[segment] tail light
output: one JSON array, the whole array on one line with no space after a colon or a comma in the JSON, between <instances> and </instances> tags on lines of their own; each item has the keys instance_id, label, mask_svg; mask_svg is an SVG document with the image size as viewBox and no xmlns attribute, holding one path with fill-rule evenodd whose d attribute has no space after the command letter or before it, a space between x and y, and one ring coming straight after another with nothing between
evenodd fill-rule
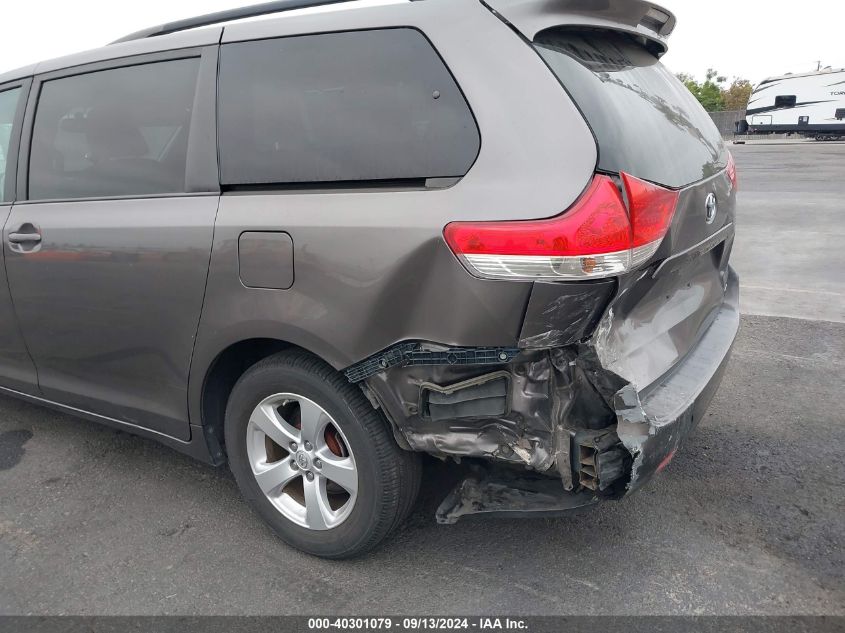
<instances>
[{"instance_id":1,"label":"tail light","mask_svg":"<svg viewBox=\"0 0 845 633\"><path fill-rule=\"evenodd\" d=\"M726 170L734 191L738 190L738 181L737 170L735 162L733 155L729 151L728 156L728 161Z\"/></svg>"},{"instance_id":2,"label":"tail light","mask_svg":"<svg viewBox=\"0 0 845 633\"><path fill-rule=\"evenodd\" d=\"M621 176L628 200L632 227L632 255L631 268L636 267L650 259L657 251L671 224L677 204L679 193L636 178L623 172Z\"/></svg>"},{"instance_id":3,"label":"tail light","mask_svg":"<svg viewBox=\"0 0 845 633\"><path fill-rule=\"evenodd\" d=\"M587 189L569 210L558 216L543 220L490 222L454 222L444 228L444 237L451 249L470 271L482 277L513 279L585 279L615 276L630 270L648 260L657 250L671 223L679 193L638 179L623 173L622 178L630 206L630 214L617 186L608 175L596 175Z\"/></svg>"}]
</instances>

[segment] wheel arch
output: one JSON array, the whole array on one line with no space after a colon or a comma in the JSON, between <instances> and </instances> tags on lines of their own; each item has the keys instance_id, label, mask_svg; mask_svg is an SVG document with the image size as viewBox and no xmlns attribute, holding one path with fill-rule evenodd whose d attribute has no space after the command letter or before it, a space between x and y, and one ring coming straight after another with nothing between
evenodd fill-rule
<instances>
[{"instance_id":1,"label":"wheel arch","mask_svg":"<svg viewBox=\"0 0 845 633\"><path fill-rule=\"evenodd\" d=\"M230 343L214 355L210 363L203 363L204 369L197 372L190 404L192 424L202 432L214 462L219 465L226 462L224 432L225 412L231 392L241 376L257 363L279 352L289 350L301 350L325 361L326 359L313 351L288 340L269 337L254 337L243 339Z\"/></svg>"}]
</instances>

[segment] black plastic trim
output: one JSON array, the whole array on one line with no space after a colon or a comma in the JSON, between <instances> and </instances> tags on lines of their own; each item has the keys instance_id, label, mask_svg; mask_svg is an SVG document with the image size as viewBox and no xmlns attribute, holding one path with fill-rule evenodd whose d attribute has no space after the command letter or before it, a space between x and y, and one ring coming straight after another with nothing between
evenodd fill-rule
<instances>
[{"instance_id":1,"label":"black plastic trim","mask_svg":"<svg viewBox=\"0 0 845 633\"><path fill-rule=\"evenodd\" d=\"M477 366L506 364L513 360L521 351L516 348L495 347L483 348L449 347L436 350L425 350L425 343L412 341L399 343L347 368L344 372L350 383L358 383L391 367L450 365L470 365Z\"/></svg>"},{"instance_id":2,"label":"black plastic trim","mask_svg":"<svg viewBox=\"0 0 845 633\"><path fill-rule=\"evenodd\" d=\"M6 173L4 191L0 192L0 204L10 204L15 202L17 190L16 182L19 169L18 159L21 142L23 123L32 83L32 77L0 85L0 92L5 92L9 90L20 89L16 111L13 119L11 136L6 158Z\"/></svg>"}]
</instances>

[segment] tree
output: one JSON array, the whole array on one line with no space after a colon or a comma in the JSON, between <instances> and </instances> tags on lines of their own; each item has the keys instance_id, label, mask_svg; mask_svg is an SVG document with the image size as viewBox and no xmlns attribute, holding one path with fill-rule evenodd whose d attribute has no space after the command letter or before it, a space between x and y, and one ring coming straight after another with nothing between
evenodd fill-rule
<instances>
[{"instance_id":1,"label":"tree","mask_svg":"<svg viewBox=\"0 0 845 633\"><path fill-rule=\"evenodd\" d=\"M700 83L691 75L687 73L681 73L677 74L678 79L684 84L708 112L713 112L725 110L742 110L746 108L753 89L751 82L746 79L735 77L727 88L721 86L727 81L726 77L719 75L715 69L707 69L705 81Z\"/></svg>"},{"instance_id":2,"label":"tree","mask_svg":"<svg viewBox=\"0 0 845 633\"><path fill-rule=\"evenodd\" d=\"M746 109L753 89L751 82L745 79L735 77L729 87L722 90L722 96L726 110L742 110Z\"/></svg>"},{"instance_id":3,"label":"tree","mask_svg":"<svg viewBox=\"0 0 845 633\"><path fill-rule=\"evenodd\" d=\"M716 70L711 68L707 70L705 81L701 83L697 82L692 75L685 73L680 73L677 76L685 85L707 111L712 112L721 111L726 109L726 103L724 91L720 85L726 81L726 77L720 76Z\"/></svg>"}]
</instances>

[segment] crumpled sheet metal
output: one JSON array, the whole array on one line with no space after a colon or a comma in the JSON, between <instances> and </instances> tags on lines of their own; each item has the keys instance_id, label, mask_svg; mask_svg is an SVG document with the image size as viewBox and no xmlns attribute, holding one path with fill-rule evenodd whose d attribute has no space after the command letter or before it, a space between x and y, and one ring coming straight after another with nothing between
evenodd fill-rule
<instances>
[{"instance_id":1,"label":"crumpled sheet metal","mask_svg":"<svg viewBox=\"0 0 845 633\"><path fill-rule=\"evenodd\" d=\"M563 347L584 339L595 326L605 309L616 286L616 282L604 280L587 283L534 282L524 319L518 346L522 349L550 349Z\"/></svg>"},{"instance_id":2,"label":"crumpled sheet metal","mask_svg":"<svg viewBox=\"0 0 845 633\"><path fill-rule=\"evenodd\" d=\"M719 289L720 299L716 310L700 310L700 297L691 303L689 289L680 288L674 296L670 295L651 321L643 313L634 318L629 314L619 315L619 306L630 287L623 288L620 296L608 310L590 341L579 354L579 362L587 366L595 384L617 414L616 433L633 458L627 492L637 489L666 465L680 445L700 421L721 381L739 325L739 285L736 273L728 268L724 290ZM638 364L639 350L650 345L660 347L661 353L671 355L669 365L674 367L671 377L656 378L654 369ZM649 381L649 393L645 400L637 383L645 375ZM704 334L696 337L689 334L690 320ZM624 347L618 331L628 329ZM676 328L669 327L670 319L679 323ZM682 355L685 359L682 365L675 365ZM625 372L625 379L616 372Z\"/></svg>"},{"instance_id":3,"label":"crumpled sheet metal","mask_svg":"<svg viewBox=\"0 0 845 633\"><path fill-rule=\"evenodd\" d=\"M556 456L551 421L553 404L548 386L555 370L547 352L530 353L521 362L499 367L459 367L449 366L392 368L367 380L367 384L411 450L426 452L439 457L472 457L489 458L543 472L554 467ZM510 371L510 389L508 411L502 416L445 420L432 420L421 410L421 388L430 384L445 386L468 381L504 370Z\"/></svg>"},{"instance_id":4,"label":"crumpled sheet metal","mask_svg":"<svg viewBox=\"0 0 845 633\"><path fill-rule=\"evenodd\" d=\"M513 363L499 367L456 367L452 366L394 367L368 379L367 384L374 398L386 412L402 442L411 450L424 452L440 457L471 457L491 459L542 473L560 474L568 491L573 488L569 451L571 429L602 429L617 422L614 411L593 384L594 380L579 361L574 348L558 348L551 350L524 351ZM421 389L432 384L444 386L470 382L504 370L510 372L510 390L507 413L495 417L436 420L426 417L421 397Z\"/></svg>"},{"instance_id":5,"label":"crumpled sheet metal","mask_svg":"<svg viewBox=\"0 0 845 633\"><path fill-rule=\"evenodd\" d=\"M454 524L463 516L474 514L485 514L489 516L516 517L539 513L546 515L562 514L597 503L600 499L591 493L570 494L565 492L554 479L528 479L487 477L479 479L471 476L462 481L444 500L437 509L436 519L439 524Z\"/></svg>"},{"instance_id":6,"label":"crumpled sheet metal","mask_svg":"<svg viewBox=\"0 0 845 633\"><path fill-rule=\"evenodd\" d=\"M573 488L569 458L569 427L597 429L615 423L613 412L590 384L590 379L577 364L574 343L585 337L601 316L616 287L616 281L601 281L593 283L534 283L520 336L521 352L517 358L498 366L460 366L390 367L366 380L367 390L387 415L401 444L408 449L425 452L440 457L480 457L520 466L542 473L559 472L568 490ZM510 372L510 394L507 413L498 416L435 421L426 416L420 390L426 385L446 387L478 378L496 371Z\"/></svg>"},{"instance_id":7,"label":"crumpled sheet metal","mask_svg":"<svg viewBox=\"0 0 845 633\"><path fill-rule=\"evenodd\" d=\"M571 438L577 429L614 429L632 458L629 472L624 473L608 496L619 497L636 489L662 468L703 413L727 361L727 355L738 325L738 281L731 271L731 286L713 309L705 310L715 291L710 278L701 280L697 290L651 278L649 269L623 282L589 339L553 349L525 350L513 361L500 367L458 367L393 368L368 380L368 385L409 448L442 457L482 457L558 477L557 485L574 495ZM512 372L510 408L507 414L496 418L430 422L419 411L420 384L451 385L495 370ZM689 366L690 380L710 380L716 371L717 377L706 385L679 384L676 371L667 390L668 398L680 407L669 419L643 402L639 380L656 380L681 357L691 353L700 331L712 332L721 345L700 345L704 354ZM501 508L503 499L509 499L524 509L528 505L523 495L498 490L495 505ZM463 514L479 504L460 502ZM538 510L547 507L547 499L536 497ZM481 496L493 503L492 488ZM650 345L659 348L653 356L646 353ZM566 301L559 303L561 311L570 309ZM675 410L661 406L663 413Z\"/></svg>"}]
</instances>

